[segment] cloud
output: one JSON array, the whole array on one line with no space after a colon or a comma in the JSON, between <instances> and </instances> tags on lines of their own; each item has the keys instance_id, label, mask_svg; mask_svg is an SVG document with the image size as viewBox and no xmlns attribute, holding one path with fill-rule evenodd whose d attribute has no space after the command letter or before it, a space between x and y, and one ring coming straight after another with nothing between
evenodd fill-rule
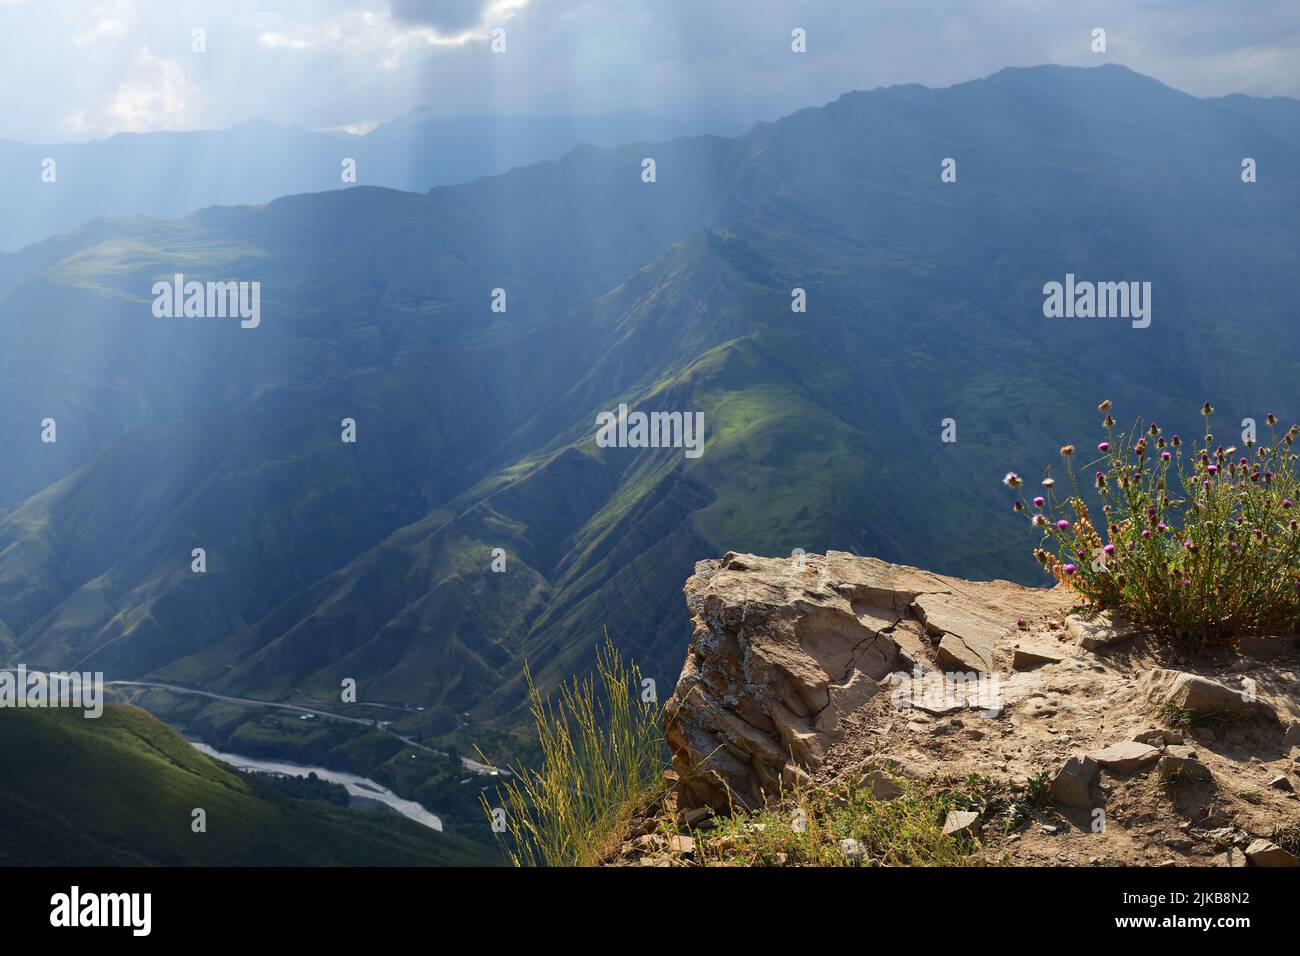
<instances>
[{"instance_id":1,"label":"cloud","mask_svg":"<svg viewBox=\"0 0 1300 956\"><path fill-rule=\"evenodd\" d=\"M1247 17L1216 0L1096 0L1084 6L1033 0L874 0L870 4L828 0L433 0L39 0L17 4L0 0L0 31L7 55L0 57L0 89L14 91L0 111L0 136L33 141L104 135L120 129L224 127L253 118L312 128L341 128L398 116L422 106L435 116L523 113L558 115L641 112L676 117L729 117L734 123L776 118L799 108L823 104L850 90L910 82L940 87L981 77L1007 66L1117 62L1196 95L1250 94L1300 96L1300 5L1293 0L1255 0ZM1090 29L1107 28L1110 44L1105 57L1090 53ZM508 30L508 52L491 53L488 32L498 25ZM798 56L789 50L790 29L806 29L809 52ZM190 51L190 33L196 26L207 29L207 53Z\"/></svg>"},{"instance_id":2,"label":"cloud","mask_svg":"<svg viewBox=\"0 0 1300 956\"><path fill-rule=\"evenodd\" d=\"M99 124L105 133L188 129L197 126L201 115L199 89L189 81L181 64L176 60L157 56L146 47L138 52L130 75L119 84L103 111L108 122Z\"/></svg>"},{"instance_id":3,"label":"cloud","mask_svg":"<svg viewBox=\"0 0 1300 956\"><path fill-rule=\"evenodd\" d=\"M483 0L389 0L393 21L415 24L431 27L443 36L464 32L478 25L482 19L485 5Z\"/></svg>"}]
</instances>

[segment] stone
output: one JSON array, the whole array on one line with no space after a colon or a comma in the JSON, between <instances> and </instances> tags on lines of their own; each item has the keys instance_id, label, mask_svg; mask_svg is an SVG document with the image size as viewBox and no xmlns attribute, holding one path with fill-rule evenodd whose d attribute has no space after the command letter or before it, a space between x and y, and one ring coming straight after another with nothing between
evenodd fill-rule
<instances>
[{"instance_id":1,"label":"stone","mask_svg":"<svg viewBox=\"0 0 1300 956\"><path fill-rule=\"evenodd\" d=\"M1158 729L1150 729L1134 734L1133 741L1146 744L1157 747L1163 746L1166 742L1165 737L1165 731Z\"/></svg>"},{"instance_id":2,"label":"stone","mask_svg":"<svg viewBox=\"0 0 1300 956\"><path fill-rule=\"evenodd\" d=\"M1067 615L1065 621L1066 631L1080 647L1089 650L1104 648L1135 637L1140 631L1124 619L1113 616L1106 612L1091 611Z\"/></svg>"},{"instance_id":3,"label":"stone","mask_svg":"<svg viewBox=\"0 0 1300 956\"><path fill-rule=\"evenodd\" d=\"M1051 784L1051 794L1054 801L1063 805L1080 808L1091 808L1097 805L1091 794L1091 786L1099 775L1099 765L1089 756L1071 756L1058 771Z\"/></svg>"},{"instance_id":4,"label":"stone","mask_svg":"<svg viewBox=\"0 0 1300 956\"><path fill-rule=\"evenodd\" d=\"M848 860L854 863L861 862L865 856L865 851L861 844L858 840L851 838L847 838L839 841L839 848L842 855Z\"/></svg>"},{"instance_id":5,"label":"stone","mask_svg":"<svg viewBox=\"0 0 1300 956\"><path fill-rule=\"evenodd\" d=\"M882 769L872 769L862 776L861 781L862 787L870 792L874 799L885 801L894 799L902 795L903 791L888 772Z\"/></svg>"},{"instance_id":6,"label":"stone","mask_svg":"<svg viewBox=\"0 0 1300 956\"><path fill-rule=\"evenodd\" d=\"M1289 723L1284 734L1284 743L1292 747L1300 747L1300 721L1293 720Z\"/></svg>"},{"instance_id":7,"label":"stone","mask_svg":"<svg viewBox=\"0 0 1300 956\"><path fill-rule=\"evenodd\" d=\"M1269 782L1270 788L1288 792L1294 792L1294 786L1288 777L1284 775L1280 775Z\"/></svg>"},{"instance_id":8,"label":"stone","mask_svg":"<svg viewBox=\"0 0 1300 956\"><path fill-rule=\"evenodd\" d=\"M1249 862L1245 854L1240 850L1236 848L1230 848L1212 858L1211 864L1215 866L1226 867L1239 868L1248 866Z\"/></svg>"},{"instance_id":9,"label":"stone","mask_svg":"<svg viewBox=\"0 0 1300 956\"><path fill-rule=\"evenodd\" d=\"M1203 676L1167 669L1155 668L1142 675L1139 684L1146 696L1156 705L1170 705L1201 715L1228 715L1246 717L1274 717L1274 710L1262 700L1249 698L1244 689L1233 689Z\"/></svg>"},{"instance_id":10,"label":"stone","mask_svg":"<svg viewBox=\"0 0 1300 956\"><path fill-rule=\"evenodd\" d=\"M981 643L972 641L954 634L944 634L938 647L936 657L939 665L953 671L983 673L991 672L993 643Z\"/></svg>"},{"instance_id":11,"label":"stone","mask_svg":"<svg viewBox=\"0 0 1300 956\"><path fill-rule=\"evenodd\" d=\"M891 694L892 677L924 650L913 640L906 655L891 634L901 629L919 640L927 633L961 655L961 670L990 671L995 644L1017 618L1036 619L1065 610L1071 599L1068 594L1003 582L971 582L832 550L824 556L809 553L798 560L733 553L697 564L684 589L693 629L686 659L674 693L664 706L664 731L677 777L676 796L679 809L707 806L718 812L759 808L794 787L808 785L832 746L843 737L845 718L882 693Z\"/></svg>"},{"instance_id":12,"label":"stone","mask_svg":"<svg viewBox=\"0 0 1300 956\"><path fill-rule=\"evenodd\" d=\"M1159 749L1148 744L1130 741L1126 741L1111 745L1088 755L1102 767L1118 773L1130 773L1159 759L1161 753Z\"/></svg>"},{"instance_id":13,"label":"stone","mask_svg":"<svg viewBox=\"0 0 1300 956\"><path fill-rule=\"evenodd\" d=\"M1061 662L1068 655L1055 643L1051 644L1041 641L1033 641L1026 639L1018 639L1013 646L1012 657L1012 669L1017 670L1030 670L1043 665Z\"/></svg>"},{"instance_id":14,"label":"stone","mask_svg":"<svg viewBox=\"0 0 1300 956\"><path fill-rule=\"evenodd\" d=\"M1262 839L1256 839L1246 848L1245 855L1253 865L1267 867L1296 867L1300 862L1295 855L1268 840Z\"/></svg>"},{"instance_id":15,"label":"stone","mask_svg":"<svg viewBox=\"0 0 1300 956\"><path fill-rule=\"evenodd\" d=\"M657 833L652 833L639 836L633 841L633 845L636 849L644 852L648 852L659 849L666 845L666 841L664 837Z\"/></svg>"},{"instance_id":16,"label":"stone","mask_svg":"<svg viewBox=\"0 0 1300 956\"><path fill-rule=\"evenodd\" d=\"M712 815L711 809L707 807L697 807L685 811L679 814L678 820L680 825L689 828L694 827L705 820Z\"/></svg>"},{"instance_id":17,"label":"stone","mask_svg":"<svg viewBox=\"0 0 1300 956\"><path fill-rule=\"evenodd\" d=\"M1194 757L1176 756L1167 753L1159 759L1156 769L1159 779L1166 782L1183 781L1209 781L1214 779L1210 769Z\"/></svg>"},{"instance_id":18,"label":"stone","mask_svg":"<svg viewBox=\"0 0 1300 956\"><path fill-rule=\"evenodd\" d=\"M999 638L1011 632L1016 615L996 611L984 603L972 600L963 592L920 593L913 602L916 615L930 635L941 638L937 652L937 660L941 667L964 672L988 673L992 671L994 651Z\"/></svg>"},{"instance_id":19,"label":"stone","mask_svg":"<svg viewBox=\"0 0 1300 956\"><path fill-rule=\"evenodd\" d=\"M695 843L693 837L678 834L670 837L668 846L670 852L676 855L687 856L693 856L695 849Z\"/></svg>"},{"instance_id":20,"label":"stone","mask_svg":"<svg viewBox=\"0 0 1300 956\"><path fill-rule=\"evenodd\" d=\"M1241 653L1257 659L1270 659L1279 655L1285 650L1286 642L1282 636L1271 636L1249 635L1238 638L1238 648Z\"/></svg>"},{"instance_id":21,"label":"stone","mask_svg":"<svg viewBox=\"0 0 1300 956\"><path fill-rule=\"evenodd\" d=\"M948 811L943 827L943 834L953 836L973 833L980 815L973 811Z\"/></svg>"}]
</instances>

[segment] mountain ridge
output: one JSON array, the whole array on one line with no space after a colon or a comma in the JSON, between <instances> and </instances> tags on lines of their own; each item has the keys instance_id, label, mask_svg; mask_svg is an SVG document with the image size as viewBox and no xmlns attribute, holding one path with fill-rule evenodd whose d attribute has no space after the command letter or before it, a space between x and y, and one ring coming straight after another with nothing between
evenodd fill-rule
<instances>
[{"instance_id":1,"label":"mountain ridge","mask_svg":"<svg viewBox=\"0 0 1300 956\"><path fill-rule=\"evenodd\" d=\"M1243 383L1224 371L1255 353L1238 329L1285 347L1299 251L1288 217L1300 209L1296 177L1274 158L1294 131L1281 130L1257 157L1269 176L1245 187L1230 142L1255 122L1191 96L1192 125L1141 98L1151 83L1125 71L1067 73L1083 102L1045 101L1022 88L1037 72L936 90L850 95L729 139L701 137L652 146L660 178L640 182L641 146L573 151L557 160L421 195L364 189L289 197L256 209L212 210L173 225L133 224L128 247L101 240L0 299L0 329L58 301L89 312L76 326L89 342L111 321L134 392L127 397L92 354L50 354L45 337L6 346L7 367L58 367L68 383L63 429L85 408L114 410L114 427L66 450L65 472L29 457L0 490L0 617L16 655L252 693L328 698L344 676L359 677L370 698L428 706L404 726L433 734L457 733L463 714L492 727L517 721L524 658L547 687L585 667L604 628L661 684L674 678L688 630L673 592L698 558L732 549L771 553L846 549L963 573L1037 580L993 487L1007 465L1091 424L1057 382L1172 420L1211 395L1243 415L1285 393L1286 367L1266 356ZM183 256L194 275L257 264L274 290L264 301L281 312L256 332L139 324L146 280ZM1127 279L1133 272L1155 279L1159 316L1150 330L1043 323L1039 285L1068 271ZM705 413L706 454L695 462L675 450L596 449L593 416L618 405ZM14 388L0 435L10 447L29 447L41 411ZM1116 82L1133 95L1118 115L1133 139L1100 140L1067 117L1110 115ZM1194 371L1157 396L1141 375L1159 361ZM200 539L213 557L206 579L189 575L188 554ZM339 419L362 409L357 447L337 443ZM957 157L958 183L939 183L943 157ZM940 421L955 414L960 440L940 442ZM510 293L504 317L488 309L493 287ZM807 290L809 312L790 312L793 287ZM493 548L505 548L509 571L491 572Z\"/></svg>"}]
</instances>

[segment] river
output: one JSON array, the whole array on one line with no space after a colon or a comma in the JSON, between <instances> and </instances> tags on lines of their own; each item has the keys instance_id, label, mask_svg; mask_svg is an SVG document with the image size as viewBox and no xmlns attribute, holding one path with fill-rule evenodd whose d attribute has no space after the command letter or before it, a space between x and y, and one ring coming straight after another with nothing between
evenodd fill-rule
<instances>
[{"instance_id":1,"label":"river","mask_svg":"<svg viewBox=\"0 0 1300 956\"><path fill-rule=\"evenodd\" d=\"M206 755L243 771L302 777L314 772L320 779L345 786L348 796L381 803L411 820L438 831L443 829L441 819L416 802L403 799L387 788L369 779L349 773L325 768L282 761L267 760L219 751L204 743L190 739L191 745Z\"/></svg>"}]
</instances>

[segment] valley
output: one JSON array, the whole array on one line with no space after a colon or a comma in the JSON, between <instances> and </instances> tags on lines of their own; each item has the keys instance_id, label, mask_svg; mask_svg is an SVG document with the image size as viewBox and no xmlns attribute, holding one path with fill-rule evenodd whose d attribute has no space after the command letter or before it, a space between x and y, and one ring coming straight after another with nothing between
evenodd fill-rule
<instances>
[{"instance_id":1,"label":"valley","mask_svg":"<svg viewBox=\"0 0 1300 956\"><path fill-rule=\"evenodd\" d=\"M1044 583L996 487L1009 465L1094 425L1086 411L1100 396L1173 420L1211 395L1229 420L1288 412L1297 339L1300 179L1285 158L1300 152L1300 128L1289 100L1195 98L1121 67L1013 69L940 90L911 85L851 93L734 136L695 136L607 149L581 145L558 158L421 194L367 186L202 210L179 220L102 219L0 259L0 664L28 660L142 683L130 698L216 748L257 759L301 762L366 776L442 815L450 833L484 824L460 757L481 749L504 766L529 752L523 663L546 690L589 668L605 633L661 687L675 686L691 629L679 593L696 562L728 553L852 552L971 578ZM1160 288L1160 319L1138 332L1125 323L1046 319L1043 281L1065 275L1140 279ZM158 277L178 275L255 279L266 318L250 336L232 322L158 321L146 293ZM621 407L631 415L682 414L682 434L656 446L605 447L593 422ZM262 703L329 711L345 678L374 709L356 724L304 722ZM1240 154L1258 158L1261 177L1247 187L1238 176ZM946 155L962 165L956 183L933 174ZM343 417L361 423L356 444L338 440ZM38 423L58 419L58 443L40 443ZM707 422L707 441L687 443L686 422ZM192 548L206 550L206 573L191 573ZM791 312L791 288L805 289L804 312ZM640 178L645 156L656 160L656 181ZM942 420L953 420L958 441L941 441Z\"/></svg>"}]
</instances>

